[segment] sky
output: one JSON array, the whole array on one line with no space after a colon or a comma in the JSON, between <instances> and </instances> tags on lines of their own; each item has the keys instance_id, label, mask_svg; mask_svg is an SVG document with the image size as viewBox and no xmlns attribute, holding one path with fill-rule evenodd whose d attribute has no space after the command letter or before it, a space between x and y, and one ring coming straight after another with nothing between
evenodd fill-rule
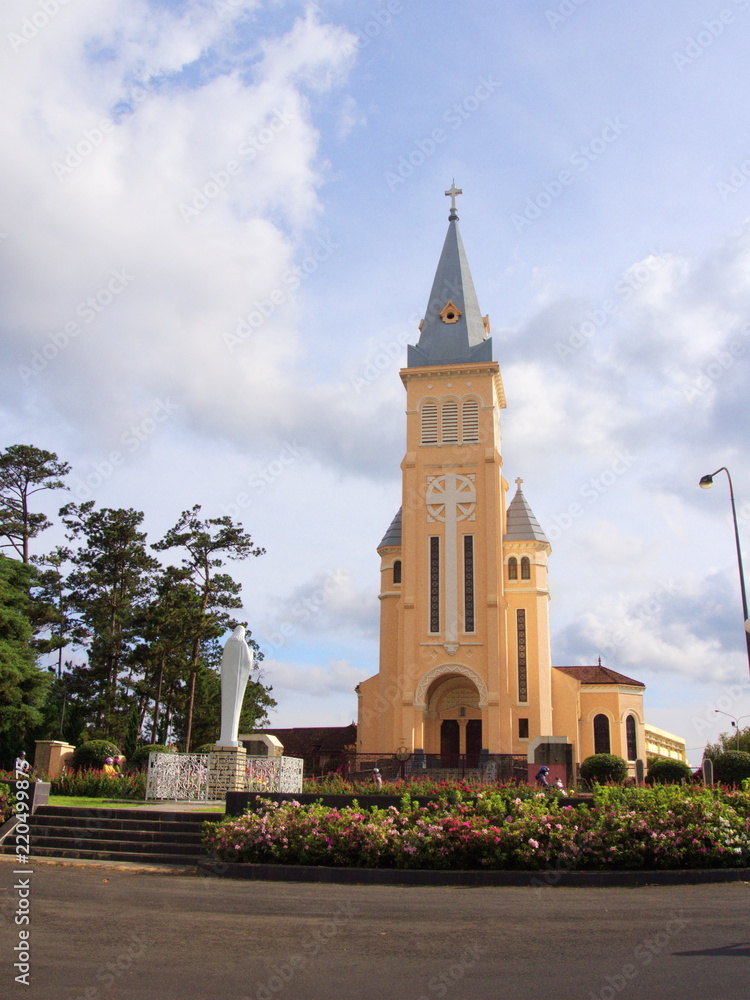
<instances>
[{"instance_id":1,"label":"sky","mask_svg":"<svg viewBox=\"0 0 750 1000\"><path fill-rule=\"evenodd\" d=\"M231 568L243 585L244 613L265 654L264 675L278 701L272 726L345 725L356 718L355 684L377 671L379 559L375 550L399 505L405 396L398 374L424 312L447 225L446 188L457 182L460 225L482 312L488 314L509 405L502 415L505 478L523 477L525 496L550 540L552 659L558 665L602 663L646 683L646 722L685 737L691 762L736 719L750 716L750 686L728 479L722 471L710 492L698 489L699 477L725 466L732 474L741 541L750 554L750 445L748 438L750 331L750 0L626 0L319 0L7 0L0 10L4 106L0 128L0 447L23 442L55 452L72 466L69 493L44 498L51 513L69 499L143 510L150 542L157 542L187 507L240 520L266 554ZM63 540L56 527L37 540L41 552Z\"/></svg>"}]
</instances>

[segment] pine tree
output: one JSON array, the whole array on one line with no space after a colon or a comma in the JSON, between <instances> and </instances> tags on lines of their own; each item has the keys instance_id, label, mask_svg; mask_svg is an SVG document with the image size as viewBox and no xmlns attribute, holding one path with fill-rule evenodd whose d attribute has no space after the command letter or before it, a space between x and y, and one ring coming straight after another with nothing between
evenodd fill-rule
<instances>
[{"instance_id":1,"label":"pine tree","mask_svg":"<svg viewBox=\"0 0 750 1000\"><path fill-rule=\"evenodd\" d=\"M60 511L70 541L79 540L83 543L71 558L73 569L67 579L71 607L90 636L88 671L90 683L90 703L95 715L95 726L100 735L118 739L124 726L121 673L127 665L128 654L138 641L138 613L149 597L150 581L159 564L146 552L146 534L139 529L144 514L131 509L94 509L93 500L79 505L69 504Z\"/></svg>"},{"instance_id":2,"label":"pine tree","mask_svg":"<svg viewBox=\"0 0 750 1000\"><path fill-rule=\"evenodd\" d=\"M0 554L0 732L8 733L16 741L23 740L30 730L42 722L42 709L50 683L48 671L38 669L35 651L30 646L32 626L29 616L28 590L33 574L31 568Z\"/></svg>"},{"instance_id":3,"label":"pine tree","mask_svg":"<svg viewBox=\"0 0 750 1000\"><path fill-rule=\"evenodd\" d=\"M33 513L30 509L30 497L41 491L48 490L67 489L62 479L70 470L70 466L58 460L57 454L26 445L11 445L0 456L0 537L7 539L2 547L11 547L25 564L30 562L29 542L52 524L43 513Z\"/></svg>"},{"instance_id":4,"label":"pine tree","mask_svg":"<svg viewBox=\"0 0 750 1000\"><path fill-rule=\"evenodd\" d=\"M235 525L229 516L224 516L203 521L199 518L201 507L197 505L183 513L177 523L154 548L157 552L179 547L187 551L183 559L183 567L188 573L199 599L200 615L193 632L188 685L184 742L186 752L190 749L192 738L192 721L195 705L196 686L202 642L221 636L232 623L227 612L241 607L240 586L228 574L216 572L223 566L226 559L239 560L263 554L266 550L253 546L251 538L240 525Z\"/></svg>"}]
</instances>

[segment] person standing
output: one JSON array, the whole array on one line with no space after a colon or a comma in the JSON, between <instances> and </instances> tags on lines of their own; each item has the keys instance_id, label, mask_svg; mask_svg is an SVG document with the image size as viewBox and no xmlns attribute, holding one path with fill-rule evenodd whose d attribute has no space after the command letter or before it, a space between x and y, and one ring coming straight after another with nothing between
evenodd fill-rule
<instances>
[{"instance_id":1,"label":"person standing","mask_svg":"<svg viewBox=\"0 0 750 1000\"><path fill-rule=\"evenodd\" d=\"M31 767L26 757L25 751L21 750L15 760L15 771L17 776L22 776L29 773L31 769Z\"/></svg>"}]
</instances>

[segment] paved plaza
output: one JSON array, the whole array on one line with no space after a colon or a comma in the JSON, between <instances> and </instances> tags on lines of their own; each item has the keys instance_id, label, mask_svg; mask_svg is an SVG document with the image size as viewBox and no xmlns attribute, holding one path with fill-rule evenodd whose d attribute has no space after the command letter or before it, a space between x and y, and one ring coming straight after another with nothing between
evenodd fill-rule
<instances>
[{"instance_id":1,"label":"paved plaza","mask_svg":"<svg viewBox=\"0 0 750 1000\"><path fill-rule=\"evenodd\" d=\"M47 1000L439 1000L615 1000L724 1000L744 994L750 955L750 884L629 888L415 888L240 882L165 871L83 864L36 863L29 866L31 874L17 877L12 857L0 862L1 997ZM28 879L30 987L14 983L13 955L19 929L15 923L19 879Z\"/></svg>"}]
</instances>

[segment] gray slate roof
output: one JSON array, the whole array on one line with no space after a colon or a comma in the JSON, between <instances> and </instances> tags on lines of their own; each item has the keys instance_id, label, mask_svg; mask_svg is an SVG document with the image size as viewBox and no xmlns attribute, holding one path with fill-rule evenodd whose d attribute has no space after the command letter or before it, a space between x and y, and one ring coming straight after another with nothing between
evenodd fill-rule
<instances>
[{"instance_id":1,"label":"gray slate roof","mask_svg":"<svg viewBox=\"0 0 750 1000\"><path fill-rule=\"evenodd\" d=\"M417 346L408 346L407 364L409 368L458 363L475 363L492 361L492 342L486 333L467 259L457 222L457 214L451 212L448 230L437 269ZM444 323L439 314L450 300L462 313L456 323Z\"/></svg>"},{"instance_id":2,"label":"gray slate roof","mask_svg":"<svg viewBox=\"0 0 750 1000\"><path fill-rule=\"evenodd\" d=\"M381 548L395 546L401 546L402 540L402 508L399 508L383 538L378 547L378 551Z\"/></svg>"},{"instance_id":3,"label":"gray slate roof","mask_svg":"<svg viewBox=\"0 0 750 1000\"><path fill-rule=\"evenodd\" d=\"M540 541L549 544L548 540L526 500L519 484L516 493L507 510L506 525L507 529L503 540L510 541Z\"/></svg>"}]
</instances>

